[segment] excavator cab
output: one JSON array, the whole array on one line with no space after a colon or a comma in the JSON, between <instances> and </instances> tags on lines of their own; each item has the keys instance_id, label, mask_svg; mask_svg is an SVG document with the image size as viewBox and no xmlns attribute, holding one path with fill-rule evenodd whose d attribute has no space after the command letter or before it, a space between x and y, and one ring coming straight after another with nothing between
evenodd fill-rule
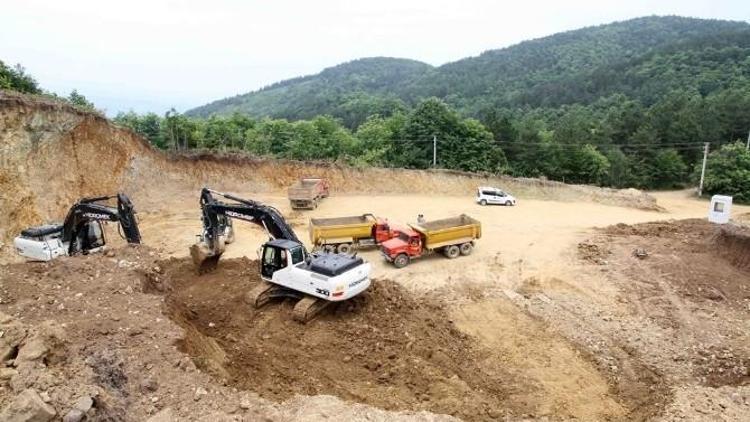
<instances>
[{"instance_id":1,"label":"excavator cab","mask_svg":"<svg viewBox=\"0 0 750 422\"><path fill-rule=\"evenodd\" d=\"M75 242L71 247L71 252L77 252L79 251L85 254L97 251L105 245L104 231L101 222L97 220L90 220L82 222L77 231L74 242Z\"/></svg>"},{"instance_id":2,"label":"excavator cab","mask_svg":"<svg viewBox=\"0 0 750 422\"><path fill-rule=\"evenodd\" d=\"M275 272L291 265L296 265L302 263L305 259L305 254L304 249L301 244L293 241L282 239L275 239L264 244L262 248L260 264L261 268L261 275L264 279L271 280Z\"/></svg>"}]
</instances>

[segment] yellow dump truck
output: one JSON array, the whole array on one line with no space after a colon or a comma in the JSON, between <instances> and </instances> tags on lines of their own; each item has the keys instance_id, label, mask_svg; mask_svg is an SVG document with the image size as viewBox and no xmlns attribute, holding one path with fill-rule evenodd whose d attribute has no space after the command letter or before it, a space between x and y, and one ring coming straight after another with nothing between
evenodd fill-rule
<instances>
[{"instance_id":1,"label":"yellow dump truck","mask_svg":"<svg viewBox=\"0 0 750 422\"><path fill-rule=\"evenodd\" d=\"M355 247L375 246L399 234L399 232L391 227L386 219L376 217L371 214L365 214L358 216L353 216L329 218L316 218L310 219L309 229L310 239L314 246L341 253L348 253Z\"/></svg>"},{"instance_id":2,"label":"yellow dump truck","mask_svg":"<svg viewBox=\"0 0 750 422\"><path fill-rule=\"evenodd\" d=\"M451 260L461 255L469 255L473 251L475 240L481 238L481 222L465 214L459 215L461 216L431 221L410 226L410 230L405 231L397 237L382 243L382 252L386 259L399 268L406 266L413 259L421 257L432 251L441 252Z\"/></svg>"}]
</instances>

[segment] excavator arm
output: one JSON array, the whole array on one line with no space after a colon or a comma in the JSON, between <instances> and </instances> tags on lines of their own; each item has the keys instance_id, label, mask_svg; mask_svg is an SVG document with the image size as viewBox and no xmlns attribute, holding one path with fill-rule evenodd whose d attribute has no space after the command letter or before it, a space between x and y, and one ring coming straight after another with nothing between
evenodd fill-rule
<instances>
[{"instance_id":1,"label":"excavator arm","mask_svg":"<svg viewBox=\"0 0 750 422\"><path fill-rule=\"evenodd\" d=\"M273 207L256 202L213 190L204 187L201 191L200 201L202 213L203 232L201 236L201 241L190 247L191 255L200 272L205 272L214 269L221 255L224 251L224 227L228 218L237 219L250 222L260 226L268 233L271 238L291 240L297 243L301 243L291 227L285 220L279 211ZM213 195L220 196L232 202L218 201Z\"/></svg>"},{"instance_id":2,"label":"excavator arm","mask_svg":"<svg viewBox=\"0 0 750 422\"><path fill-rule=\"evenodd\" d=\"M87 234L83 231L88 228L90 223L94 221L107 221L118 222L122 231L122 235L128 243L135 244L141 243L141 237L137 221L135 217L135 209L129 198L123 192L116 195L87 198L80 199L69 211L64 221L62 229L62 241L70 244L68 254L72 255L86 250L88 245L83 245L81 239ZM117 208L111 207L103 203L103 202L117 197Z\"/></svg>"}]
</instances>

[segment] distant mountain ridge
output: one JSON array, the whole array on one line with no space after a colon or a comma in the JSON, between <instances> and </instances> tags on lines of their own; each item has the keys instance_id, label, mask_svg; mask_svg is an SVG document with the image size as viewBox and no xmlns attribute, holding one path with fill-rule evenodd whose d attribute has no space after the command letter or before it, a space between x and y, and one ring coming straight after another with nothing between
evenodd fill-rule
<instances>
[{"instance_id":1,"label":"distant mountain ridge","mask_svg":"<svg viewBox=\"0 0 750 422\"><path fill-rule=\"evenodd\" d=\"M386 115L414 104L421 99L434 96L444 100L468 115L476 115L489 108L508 107L553 107L574 103L587 104L609 95L621 93L647 104L653 103L672 89L689 87L705 94L724 88L739 80L750 80L750 23L699 19L673 16L659 17L652 16L568 31L494 50L436 67L414 60L379 57L359 59L328 68L317 74L282 81L256 91L220 100L189 110L186 114L196 116L225 115L237 112L258 117L266 116L296 120L326 113L341 118L349 126L357 126L369 113Z\"/></svg>"}]
</instances>

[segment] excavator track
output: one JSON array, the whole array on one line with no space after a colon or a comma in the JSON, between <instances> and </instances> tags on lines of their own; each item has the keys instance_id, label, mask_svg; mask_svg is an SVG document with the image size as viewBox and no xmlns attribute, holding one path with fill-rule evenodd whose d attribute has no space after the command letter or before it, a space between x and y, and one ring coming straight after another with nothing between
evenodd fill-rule
<instances>
[{"instance_id":1,"label":"excavator track","mask_svg":"<svg viewBox=\"0 0 750 422\"><path fill-rule=\"evenodd\" d=\"M326 300L310 296L305 296L295 304L293 311L293 318L294 320L304 324L315 318L324 308L328 306L331 302Z\"/></svg>"},{"instance_id":2,"label":"excavator track","mask_svg":"<svg viewBox=\"0 0 750 422\"><path fill-rule=\"evenodd\" d=\"M264 281L246 294L245 299L246 303L250 304L255 308L260 308L275 298L286 298L299 299L303 297L303 293L278 285Z\"/></svg>"},{"instance_id":3,"label":"excavator track","mask_svg":"<svg viewBox=\"0 0 750 422\"><path fill-rule=\"evenodd\" d=\"M245 301L251 305L255 308L259 308L269 302L273 297L271 294L276 286L271 283L263 282L257 286L246 294Z\"/></svg>"}]
</instances>

